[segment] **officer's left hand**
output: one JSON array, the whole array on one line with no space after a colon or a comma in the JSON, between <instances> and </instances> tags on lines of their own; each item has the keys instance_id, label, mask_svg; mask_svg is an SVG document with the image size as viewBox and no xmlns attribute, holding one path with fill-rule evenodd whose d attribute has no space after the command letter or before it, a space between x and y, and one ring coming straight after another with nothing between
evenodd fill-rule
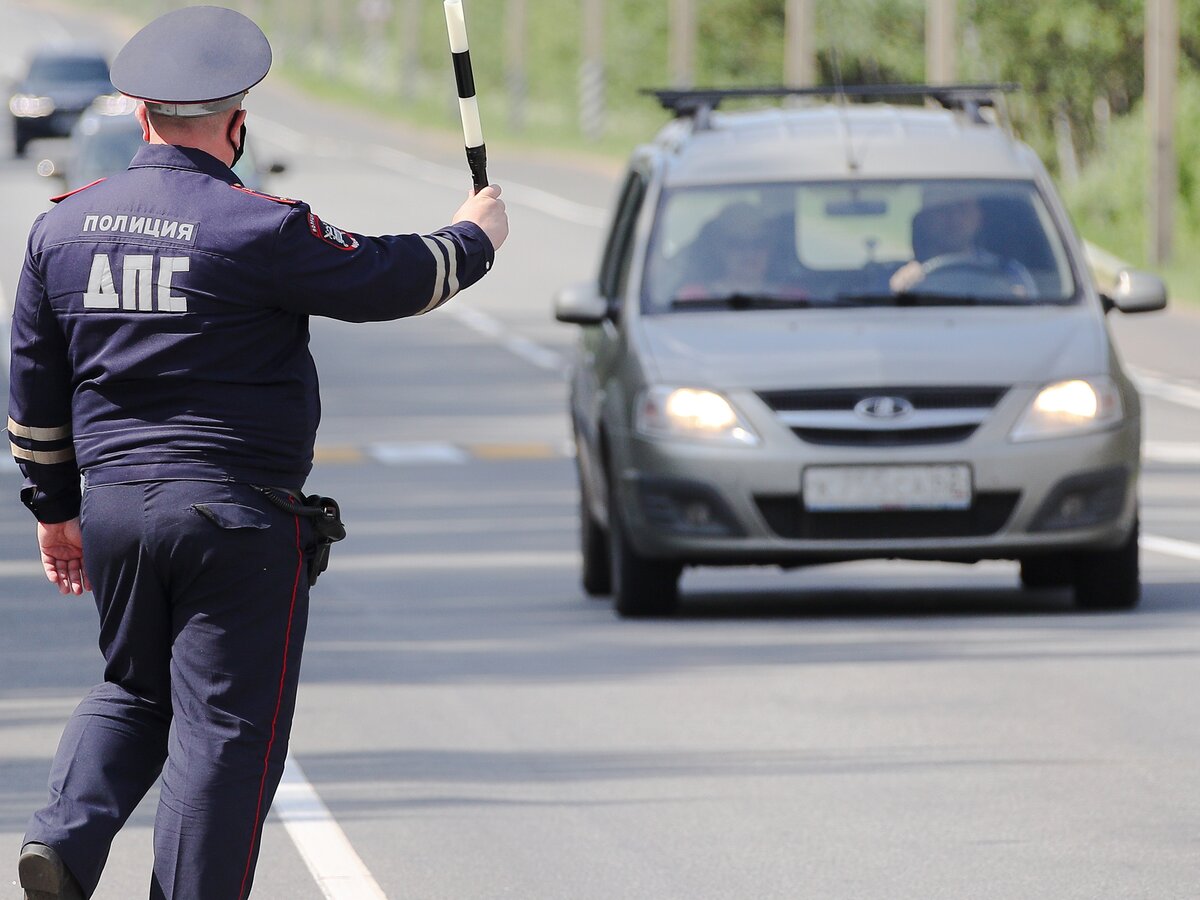
<instances>
[{"instance_id":1,"label":"officer's left hand","mask_svg":"<svg viewBox=\"0 0 1200 900\"><path fill-rule=\"evenodd\" d=\"M492 184L477 192L472 191L467 200L454 215L452 222L471 221L478 225L485 233L492 244L494 250L498 250L507 238L509 231L509 224L504 201L500 199L501 189L499 185Z\"/></svg>"},{"instance_id":2,"label":"officer's left hand","mask_svg":"<svg viewBox=\"0 0 1200 900\"><path fill-rule=\"evenodd\" d=\"M61 523L39 523L37 529L37 539L46 576L51 583L57 585L62 595L70 593L80 595L86 590L91 590L91 585L83 569L83 558L82 537L78 517Z\"/></svg>"}]
</instances>

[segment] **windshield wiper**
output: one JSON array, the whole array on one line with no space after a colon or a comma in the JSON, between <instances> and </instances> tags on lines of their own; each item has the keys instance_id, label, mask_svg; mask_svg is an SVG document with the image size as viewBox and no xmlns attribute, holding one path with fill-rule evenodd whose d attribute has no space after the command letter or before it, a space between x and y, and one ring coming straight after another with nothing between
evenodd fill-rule
<instances>
[{"instance_id":1,"label":"windshield wiper","mask_svg":"<svg viewBox=\"0 0 1200 900\"><path fill-rule=\"evenodd\" d=\"M813 304L808 298L759 292L731 292L731 293L693 298L685 297L676 297L671 302L671 309L770 309L807 308Z\"/></svg>"},{"instance_id":2,"label":"windshield wiper","mask_svg":"<svg viewBox=\"0 0 1200 900\"><path fill-rule=\"evenodd\" d=\"M854 306L935 306L1028 305L1032 302L1029 298L1013 296L1009 297L994 297L913 291L905 291L896 293L837 294L836 301L837 305Z\"/></svg>"}]
</instances>

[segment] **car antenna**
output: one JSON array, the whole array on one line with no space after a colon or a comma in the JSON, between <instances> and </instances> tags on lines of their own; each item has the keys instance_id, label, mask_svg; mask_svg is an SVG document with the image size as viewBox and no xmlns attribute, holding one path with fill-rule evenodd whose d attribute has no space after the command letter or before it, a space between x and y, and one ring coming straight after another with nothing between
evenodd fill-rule
<instances>
[{"instance_id":1,"label":"car antenna","mask_svg":"<svg viewBox=\"0 0 1200 900\"><path fill-rule=\"evenodd\" d=\"M849 101L845 88L840 67L840 58L837 46L831 46L830 53L836 92L838 119L843 134L847 168L852 172L857 172L860 167L860 162L855 156L849 119L846 114Z\"/></svg>"}]
</instances>

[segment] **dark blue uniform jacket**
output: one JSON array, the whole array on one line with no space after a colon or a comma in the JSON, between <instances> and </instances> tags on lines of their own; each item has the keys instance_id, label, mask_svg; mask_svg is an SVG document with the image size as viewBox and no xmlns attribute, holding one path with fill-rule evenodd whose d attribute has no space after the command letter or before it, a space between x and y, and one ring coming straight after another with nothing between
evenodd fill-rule
<instances>
[{"instance_id":1,"label":"dark blue uniform jacket","mask_svg":"<svg viewBox=\"0 0 1200 900\"><path fill-rule=\"evenodd\" d=\"M9 429L13 452L27 478L22 497L42 522L65 521L79 512L81 470L90 483L183 479L228 480L299 489L310 471L320 408L316 370L308 349L310 314L357 322L387 320L429 312L484 275L493 262L493 247L474 223L459 223L430 234L371 237L351 234L321 221L304 203L246 191L229 168L201 150L149 144L141 149L127 171L66 196L33 225L14 308Z\"/></svg>"}]
</instances>

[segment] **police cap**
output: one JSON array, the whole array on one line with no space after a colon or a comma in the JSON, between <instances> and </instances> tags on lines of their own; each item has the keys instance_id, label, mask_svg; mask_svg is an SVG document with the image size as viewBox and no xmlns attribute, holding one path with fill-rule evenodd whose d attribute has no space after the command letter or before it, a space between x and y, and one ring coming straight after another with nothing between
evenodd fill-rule
<instances>
[{"instance_id":1,"label":"police cap","mask_svg":"<svg viewBox=\"0 0 1200 900\"><path fill-rule=\"evenodd\" d=\"M246 92L265 77L270 67L272 56L268 39L254 22L235 10L212 6L193 6L169 12L152 21L133 36L118 54L111 67L111 82L123 94L145 101L149 110L163 115L193 117L212 114L237 106Z\"/></svg>"}]
</instances>

